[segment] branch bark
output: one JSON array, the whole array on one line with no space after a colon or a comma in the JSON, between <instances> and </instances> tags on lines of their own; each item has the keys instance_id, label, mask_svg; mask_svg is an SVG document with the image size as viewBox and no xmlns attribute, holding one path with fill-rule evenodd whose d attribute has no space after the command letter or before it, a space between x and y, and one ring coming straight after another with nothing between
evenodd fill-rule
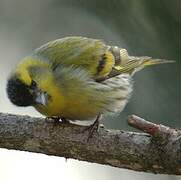
<instances>
[{"instance_id":1,"label":"branch bark","mask_svg":"<svg viewBox=\"0 0 181 180\"><path fill-rule=\"evenodd\" d=\"M10 149L20 150L64 157L67 158L72 158L80 160L102 164L139 171L167 174L181 175L181 130L178 130L161 125L154 124L143 119L133 115L128 118L128 123L132 126L145 132L143 133L130 132L119 130L110 130L101 126L98 132L94 133L92 138L87 143L88 131L84 131L85 127L72 124L65 124L49 122L42 118L35 118L27 116L13 115L0 113L0 147Z\"/></svg>"}]
</instances>

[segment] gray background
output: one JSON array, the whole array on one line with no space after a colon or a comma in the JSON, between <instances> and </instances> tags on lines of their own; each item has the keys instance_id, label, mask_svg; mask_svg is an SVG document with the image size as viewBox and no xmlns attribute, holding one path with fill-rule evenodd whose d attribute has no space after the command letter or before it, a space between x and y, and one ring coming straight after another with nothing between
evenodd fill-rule
<instances>
[{"instance_id":1,"label":"gray background","mask_svg":"<svg viewBox=\"0 0 181 180\"><path fill-rule=\"evenodd\" d=\"M71 35L80 35L89 37L102 39L109 44L126 48L131 55L145 55L159 58L172 59L177 62L173 64L162 65L148 68L136 74L134 78L134 91L131 100L122 113L107 117L104 123L108 128L129 129L133 130L127 126L126 117L130 114L136 114L154 122L161 123L174 127L180 127L180 121L181 113L180 109L181 75L181 54L180 50L181 46L181 1L177 0L155 0L151 1L141 0L59 0L41 0L37 1L33 0L29 1L19 0L0 0L0 70L1 74L0 79L0 111L19 114L27 114L35 116L41 116L32 108L18 108L9 103L5 91L6 80L8 75L11 70L19 61L23 57L39 46L51 40ZM13 151L0 150L0 179L23 179L42 178L47 179L51 178L58 179L86 179L101 178L105 180L126 178L130 180L133 179L150 179L154 178L167 179L181 179L174 176L154 175L143 173L137 173L130 171L82 162L70 160L66 163L63 158L51 157L43 155Z\"/></svg>"}]
</instances>

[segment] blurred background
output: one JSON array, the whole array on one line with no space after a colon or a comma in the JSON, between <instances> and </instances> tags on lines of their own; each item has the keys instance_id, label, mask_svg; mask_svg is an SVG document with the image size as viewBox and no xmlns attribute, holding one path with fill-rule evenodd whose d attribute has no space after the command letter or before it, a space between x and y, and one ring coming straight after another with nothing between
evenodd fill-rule
<instances>
[{"instance_id":1,"label":"blurred background","mask_svg":"<svg viewBox=\"0 0 181 180\"><path fill-rule=\"evenodd\" d=\"M19 114L24 114L34 116L41 116L32 108L18 108L14 106L8 101L5 90L6 80L10 71L23 57L32 52L32 50L49 41L66 36L74 35L78 35L102 39L109 44L126 48L131 55L145 55L160 58L171 59L176 61L176 63L147 68L135 75L134 80L134 91L131 100L122 113L107 117L104 123L108 128L114 128L128 130L133 130L127 126L126 118L130 114L135 114L157 123L162 123L174 127L180 128L181 124L180 120L181 114L180 105L181 107L181 69L181 0L159 0L155 1L137 0L42 0L33 0L29 1L21 0L0 0L0 84L0 111L5 112ZM142 179L150 179L157 178L161 180L181 179L181 177L177 176L156 175L131 171L95 164L71 160L66 161L62 158L38 154L0 149L0 179L4 180L19 179L17 180L32 179L57 179L91 180L96 178L100 178L105 180L120 179L127 179L131 180Z\"/></svg>"}]
</instances>

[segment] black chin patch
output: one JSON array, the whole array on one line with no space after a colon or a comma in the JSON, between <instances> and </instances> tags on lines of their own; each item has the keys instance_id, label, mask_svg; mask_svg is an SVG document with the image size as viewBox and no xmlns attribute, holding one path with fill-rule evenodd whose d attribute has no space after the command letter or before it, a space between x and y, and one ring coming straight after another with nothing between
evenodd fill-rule
<instances>
[{"instance_id":1,"label":"black chin patch","mask_svg":"<svg viewBox=\"0 0 181 180\"><path fill-rule=\"evenodd\" d=\"M12 103L18 106L29 106L34 104L34 100L33 95L30 94L29 87L20 80L17 78L10 78L8 81L7 86L7 90L6 88L8 96L8 97Z\"/></svg>"}]
</instances>

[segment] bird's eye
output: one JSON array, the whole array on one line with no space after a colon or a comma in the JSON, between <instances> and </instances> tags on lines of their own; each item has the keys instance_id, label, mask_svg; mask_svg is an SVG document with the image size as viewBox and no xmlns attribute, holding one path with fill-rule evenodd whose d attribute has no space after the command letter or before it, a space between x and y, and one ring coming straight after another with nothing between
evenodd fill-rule
<instances>
[{"instance_id":1,"label":"bird's eye","mask_svg":"<svg viewBox=\"0 0 181 180\"><path fill-rule=\"evenodd\" d=\"M35 88L37 85L37 84L33 79L31 83L31 88Z\"/></svg>"}]
</instances>

